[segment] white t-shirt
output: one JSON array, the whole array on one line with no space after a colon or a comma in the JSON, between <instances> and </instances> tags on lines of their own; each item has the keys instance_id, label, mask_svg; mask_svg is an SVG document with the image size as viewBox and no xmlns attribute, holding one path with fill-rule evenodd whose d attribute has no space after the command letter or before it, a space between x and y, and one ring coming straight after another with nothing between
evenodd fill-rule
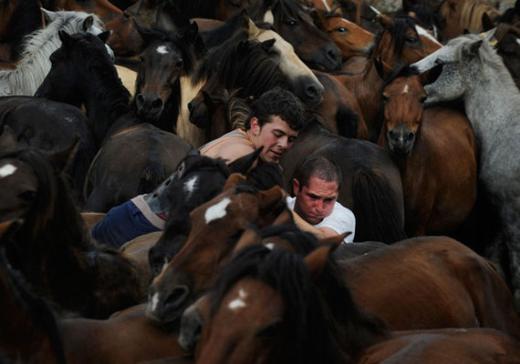
<instances>
[{"instance_id":1,"label":"white t-shirt","mask_svg":"<svg viewBox=\"0 0 520 364\"><path fill-rule=\"evenodd\" d=\"M351 234L346 237L343 242L346 243L352 243L354 239L355 231L355 225L356 221L353 212L336 201L333 209L331 214L323 219L321 222L313 226L318 228L321 227L325 227L329 228L333 230L339 234L346 232L351 232ZM290 209L294 210L295 201L296 197L287 197L287 204Z\"/></svg>"}]
</instances>

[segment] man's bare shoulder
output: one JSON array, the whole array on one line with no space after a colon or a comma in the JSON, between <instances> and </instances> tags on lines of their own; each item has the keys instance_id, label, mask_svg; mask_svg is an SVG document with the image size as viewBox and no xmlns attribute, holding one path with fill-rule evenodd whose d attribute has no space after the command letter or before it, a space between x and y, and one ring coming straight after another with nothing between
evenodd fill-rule
<instances>
[{"instance_id":1,"label":"man's bare shoulder","mask_svg":"<svg viewBox=\"0 0 520 364\"><path fill-rule=\"evenodd\" d=\"M253 152L254 148L247 144L237 143L233 143L235 144L230 144L222 145L217 154L216 157L224 159L228 163L232 162L235 160Z\"/></svg>"}]
</instances>

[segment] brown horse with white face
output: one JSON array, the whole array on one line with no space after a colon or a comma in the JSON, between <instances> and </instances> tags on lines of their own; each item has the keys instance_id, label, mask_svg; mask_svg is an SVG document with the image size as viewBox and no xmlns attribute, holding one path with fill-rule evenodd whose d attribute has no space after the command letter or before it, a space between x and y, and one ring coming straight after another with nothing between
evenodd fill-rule
<instances>
[{"instance_id":1,"label":"brown horse with white face","mask_svg":"<svg viewBox=\"0 0 520 364\"><path fill-rule=\"evenodd\" d=\"M399 77L385 87L383 95L385 100L384 113L384 123L378 143L391 152L400 170L403 183L405 207L405 220L407 233L411 236L434 234L444 234L452 232L465 220L471 211L476 200L477 180L476 141L467 117L461 112L443 107L434 107L425 109L422 103L427 98L418 74L410 77Z\"/></svg>"},{"instance_id":2,"label":"brown horse with white face","mask_svg":"<svg viewBox=\"0 0 520 364\"><path fill-rule=\"evenodd\" d=\"M341 280L341 270L330 256L333 246L321 245L302 257L289 252L258 245L242 249L218 277L212 290L186 311L182 319L179 343L184 346L193 346L200 337L195 353L196 362L201 364L214 363L250 363L253 359L257 363L378 363L383 362L412 363L437 363L456 358L457 362L468 364L475 362L475 358L484 362L495 362L499 356L506 363L516 363L520 358L520 346L516 340L497 330L485 329L472 329L462 330L450 329L397 332L390 332L380 320L364 312L350 290ZM322 287L327 287L328 292L324 292Z\"/></svg>"}]
</instances>

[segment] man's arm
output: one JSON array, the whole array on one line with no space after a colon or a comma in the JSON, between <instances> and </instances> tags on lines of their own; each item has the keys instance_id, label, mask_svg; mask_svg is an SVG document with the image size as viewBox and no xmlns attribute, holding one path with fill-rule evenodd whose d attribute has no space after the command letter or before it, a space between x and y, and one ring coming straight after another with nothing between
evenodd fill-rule
<instances>
[{"instance_id":1,"label":"man's arm","mask_svg":"<svg viewBox=\"0 0 520 364\"><path fill-rule=\"evenodd\" d=\"M291 211L295 224L302 230L311 233L316 236L319 240L327 238L334 237L341 234L330 228L326 227L316 227L310 224L302 218L299 214L292 210Z\"/></svg>"}]
</instances>

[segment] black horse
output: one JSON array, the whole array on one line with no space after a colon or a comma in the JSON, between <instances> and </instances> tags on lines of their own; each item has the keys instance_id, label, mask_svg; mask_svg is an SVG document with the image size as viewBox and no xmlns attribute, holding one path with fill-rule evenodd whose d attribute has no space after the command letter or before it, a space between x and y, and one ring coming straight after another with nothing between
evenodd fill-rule
<instances>
[{"instance_id":1,"label":"black horse","mask_svg":"<svg viewBox=\"0 0 520 364\"><path fill-rule=\"evenodd\" d=\"M117 252L109 249L101 249L91 243L85 231L81 217L74 204L61 171L69 158L72 148L62 153L52 155L47 158L35 149L20 149L0 155L0 166L3 178L0 178L0 221L20 218L24 221L5 247L7 256L12 265L21 272L36 290L56 303L64 310L76 312L88 317L104 318L116 311L138 303L142 298L142 289L138 284L136 268Z\"/></svg>"},{"instance_id":2,"label":"black horse","mask_svg":"<svg viewBox=\"0 0 520 364\"><path fill-rule=\"evenodd\" d=\"M103 141L103 145L90 167L85 185L86 210L103 212L139 194L150 192L168 176L191 149L189 145L174 134L165 132L151 125L141 123L129 104L129 94L122 84L100 38L84 33L79 33L71 36L65 33L60 33L63 44L52 56L54 62L50 72L37 92L38 95L61 101L75 103L85 102L89 118L98 141Z\"/></svg>"}]
</instances>

